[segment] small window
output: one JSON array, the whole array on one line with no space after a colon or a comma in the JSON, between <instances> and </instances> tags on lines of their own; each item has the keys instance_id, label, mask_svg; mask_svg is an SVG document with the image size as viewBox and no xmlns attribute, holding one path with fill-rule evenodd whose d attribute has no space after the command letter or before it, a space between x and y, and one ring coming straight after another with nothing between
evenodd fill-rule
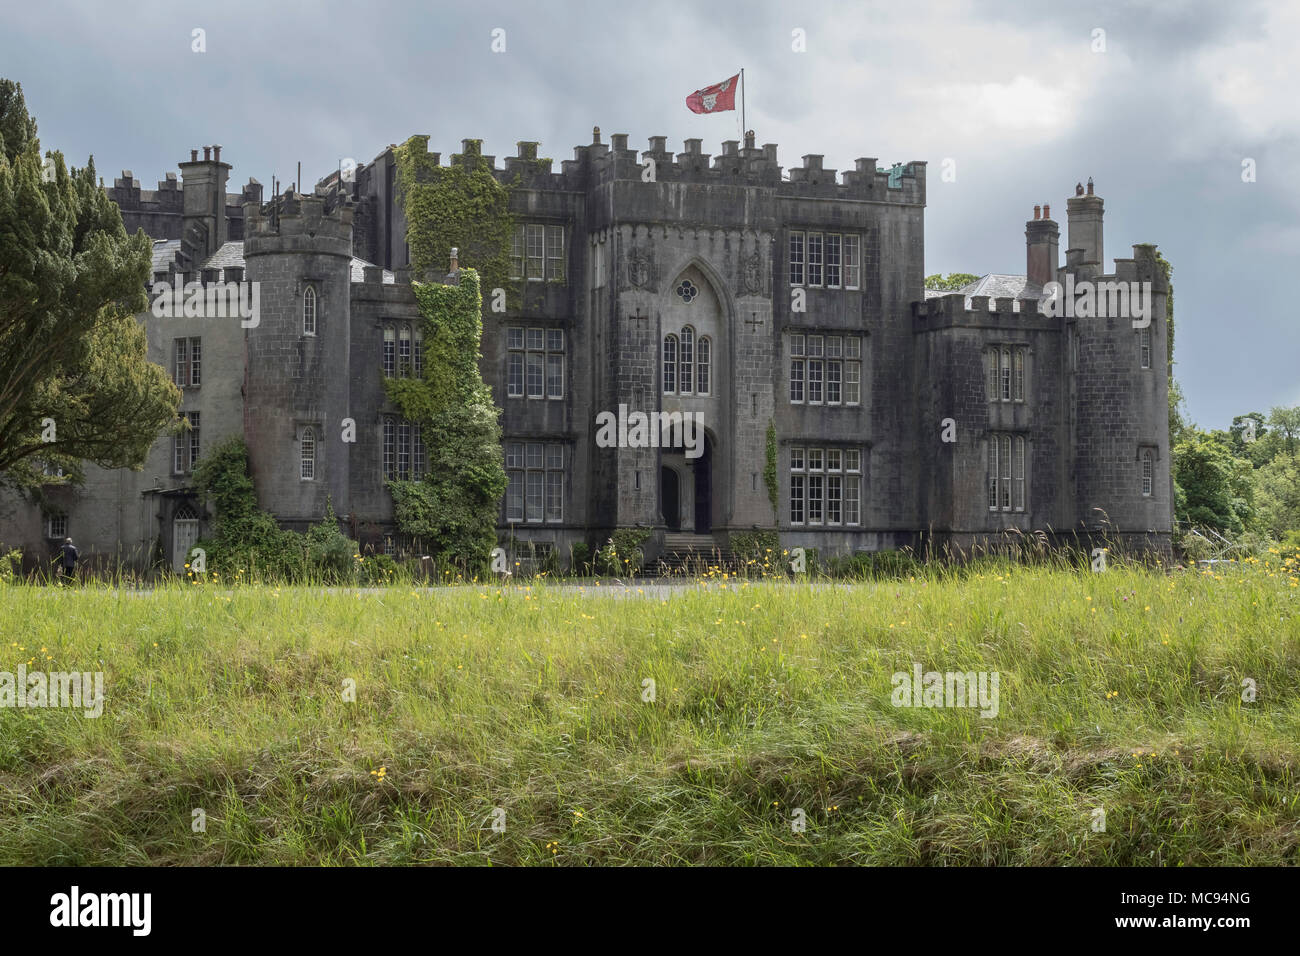
<instances>
[{"instance_id":1,"label":"small window","mask_svg":"<svg viewBox=\"0 0 1300 956\"><path fill-rule=\"evenodd\" d=\"M316 444L314 430L309 426L303 429L300 441L300 479L305 480L315 480L315 448Z\"/></svg>"},{"instance_id":2,"label":"small window","mask_svg":"<svg viewBox=\"0 0 1300 956\"><path fill-rule=\"evenodd\" d=\"M383 330L383 341L382 364L384 377L391 378L396 374L396 334L394 329L386 326Z\"/></svg>"},{"instance_id":3,"label":"small window","mask_svg":"<svg viewBox=\"0 0 1300 956\"><path fill-rule=\"evenodd\" d=\"M68 521L66 515L58 514L51 514L47 513L45 517L45 525L46 537L54 539L62 539L67 537Z\"/></svg>"},{"instance_id":4,"label":"small window","mask_svg":"<svg viewBox=\"0 0 1300 956\"><path fill-rule=\"evenodd\" d=\"M1153 496L1154 482L1154 452L1150 449L1144 449L1141 456L1142 478L1142 494L1145 498Z\"/></svg>"},{"instance_id":5,"label":"small window","mask_svg":"<svg viewBox=\"0 0 1300 956\"><path fill-rule=\"evenodd\" d=\"M663 390L665 394L672 394L676 392L677 348L678 342L676 335L670 334L664 337L663 348Z\"/></svg>"},{"instance_id":6,"label":"small window","mask_svg":"<svg viewBox=\"0 0 1300 956\"><path fill-rule=\"evenodd\" d=\"M1140 368L1145 369L1151 369L1151 332L1149 327L1138 330Z\"/></svg>"},{"instance_id":7,"label":"small window","mask_svg":"<svg viewBox=\"0 0 1300 956\"><path fill-rule=\"evenodd\" d=\"M789 236L789 283L793 286L803 285L805 280L805 261L804 232L791 232Z\"/></svg>"},{"instance_id":8,"label":"small window","mask_svg":"<svg viewBox=\"0 0 1300 956\"><path fill-rule=\"evenodd\" d=\"M700 395L708 395L710 390L711 339L707 336L699 338L697 345L697 385L696 392Z\"/></svg>"},{"instance_id":9,"label":"small window","mask_svg":"<svg viewBox=\"0 0 1300 956\"><path fill-rule=\"evenodd\" d=\"M317 331L317 294L313 287L309 286L304 290L303 301L303 335L315 336Z\"/></svg>"},{"instance_id":10,"label":"small window","mask_svg":"<svg viewBox=\"0 0 1300 956\"><path fill-rule=\"evenodd\" d=\"M560 226L546 226L547 278L553 280L565 280L565 272L564 228Z\"/></svg>"}]
</instances>

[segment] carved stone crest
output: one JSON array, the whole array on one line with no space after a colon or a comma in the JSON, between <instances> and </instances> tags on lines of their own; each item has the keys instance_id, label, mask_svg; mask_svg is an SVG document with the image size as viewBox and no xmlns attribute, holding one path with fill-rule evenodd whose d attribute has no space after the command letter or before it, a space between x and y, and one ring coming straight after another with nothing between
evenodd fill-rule
<instances>
[{"instance_id":1,"label":"carved stone crest","mask_svg":"<svg viewBox=\"0 0 1300 956\"><path fill-rule=\"evenodd\" d=\"M742 258L742 283L745 292L749 294L761 294L763 274L762 263L760 253L756 251Z\"/></svg>"},{"instance_id":2,"label":"carved stone crest","mask_svg":"<svg viewBox=\"0 0 1300 956\"><path fill-rule=\"evenodd\" d=\"M627 272L628 282L633 288L652 289L655 281L655 262L653 250L634 245L629 251L627 257Z\"/></svg>"}]
</instances>

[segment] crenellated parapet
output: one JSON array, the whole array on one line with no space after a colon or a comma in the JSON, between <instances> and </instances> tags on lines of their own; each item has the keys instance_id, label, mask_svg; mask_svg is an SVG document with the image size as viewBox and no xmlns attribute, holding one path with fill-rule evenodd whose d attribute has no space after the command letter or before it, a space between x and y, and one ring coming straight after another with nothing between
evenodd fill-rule
<instances>
[{"instance_id":1,"label":"crenellated parapet","mask_svg":"<svg viewBox=\"0 0 1300 956\"><path fill-rule=\"evenodd\" d=\"M245 258L268 253L299 252L328 254L351 257L352 228L354 209L350 203L333 204L326 197L301 195L289 192L264 205L252 202L245 205Z\"/></svg>"},{"instance_id":2,"label":"crenellated parapet","mask_svg":"<svg viewBox=\"0 0 1300 956\"><path fill-rule=\"evenodd\" d=\"M961 293L949 293L913 303L913 331L921 332L953 327L1014 328L1030 330L1057 329L1061 327L1059 316L1049 315L1044 301L1036 297L1017 298L974 295L968 296Z\"/></svg>"}]
</instances>

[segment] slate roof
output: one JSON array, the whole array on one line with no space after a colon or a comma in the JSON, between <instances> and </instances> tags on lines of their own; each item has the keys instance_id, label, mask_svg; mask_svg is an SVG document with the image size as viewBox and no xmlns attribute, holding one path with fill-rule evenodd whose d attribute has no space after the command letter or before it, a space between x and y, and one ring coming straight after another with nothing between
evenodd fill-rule
<instances>
[{"instance_id":1,"label":"slate roof","mask_svg":"<svg viewBox=\"0 0 1300 956\"><path fill-rule=\"evenodd\" d=\"M243 253L244 245L243 241L227 241L212 255L199 266L199 270L208 269L245 268L245 262ZM153 246L153 262L152 269L154 273L167 271L176 254L180 250L181 240L155 240ZM364 281L364 268L373 264L353 256L350 265L350 276L351 282L359 283ZM395 274L389 270L383 270L381 282L385 284L395 284Z\"/></svg>"},{"instance_id":2,"label":"slate roof","mask_svg":"<svg viewBox=\"0 0 1300 956\"><path fill-rule=\"evenodd\" d=\"M967 296L990 296L996 298L1043 298L1043 289L1041 285L1029 281L1026 275L987 274L964 286L958 291Z\"/></svg>"}]
</instances>

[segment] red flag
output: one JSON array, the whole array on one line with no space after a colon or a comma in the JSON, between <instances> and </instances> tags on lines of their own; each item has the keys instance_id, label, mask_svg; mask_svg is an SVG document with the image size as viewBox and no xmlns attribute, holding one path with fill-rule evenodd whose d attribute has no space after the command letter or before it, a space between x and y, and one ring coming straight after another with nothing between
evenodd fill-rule
<instances>
[{"instance_id":1,"label":"red flag","mask_svg":"<svg viewBox=\"0 0 1300 956\"><path fill-rule=\"evenodd\" d=\"M686 104L691 111L702 114L735 109L736 90L739 73L722 82L696 91L686 98Z\"/></svg>"}]
</instances>

